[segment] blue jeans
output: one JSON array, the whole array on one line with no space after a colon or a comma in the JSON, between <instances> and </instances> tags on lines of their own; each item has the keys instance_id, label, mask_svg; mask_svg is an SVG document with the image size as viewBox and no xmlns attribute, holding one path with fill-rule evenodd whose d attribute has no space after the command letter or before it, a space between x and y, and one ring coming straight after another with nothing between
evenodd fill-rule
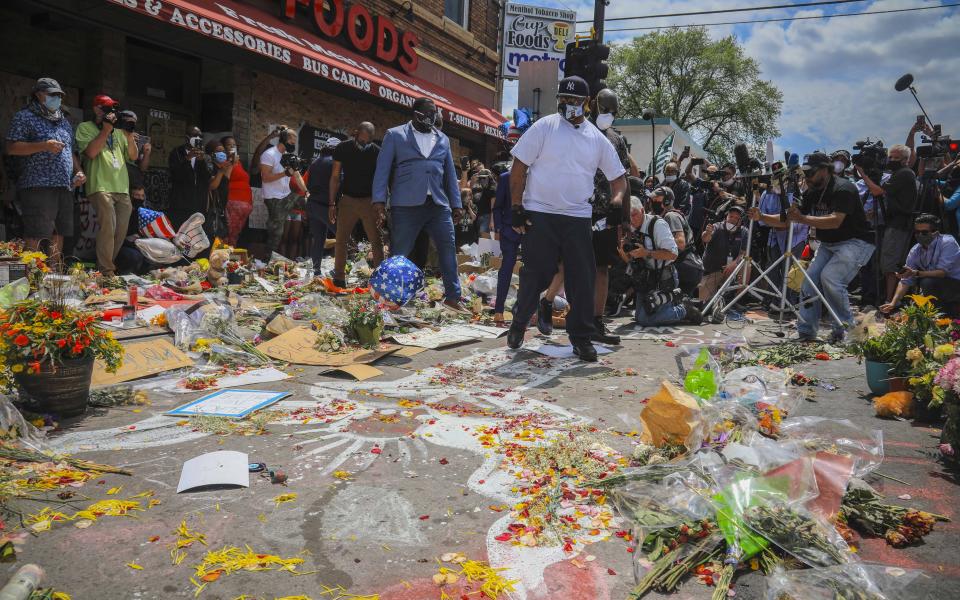
<instances>
[{"instance_id":1,"label":"blue jeans","mask_svg":"<svg viewBox=\"0 0 960 600\"><path fill-rule=\"evenodd\" d=\"M822 242L808 270L809 277L817 286L830 306L844 324L842 328L832 321L831 326L834 333L842 335L844 329L852 324L853 320L847 289L850 282L860 269L870 258L874 251L874 245L859 239L852 239L841 242L828 243ZM821 302L808 282L805 278L801 293L801 304L798 323L798 333L803 336L816 336L821 315Z\"/></svg>"},{"instance_id":2,"label":"blue jeans","mask_svg":"<svg viewBox=\"0 0 960 600\"><path fill-rule=\"evenodd\" d=\"M451 209L433 202L427 202L418 206L399 206L391 207L391 254L409 257L414 248L417 237L424 230L433 242L438 252L439 263L447 301L459 302L461 298L461 288L457 268L455 234Z\"/></svg>"},{"instance_id":3,"label":"blue jeans","mask_svg":"<svg viewBox=\"0 0 960 600\"><path fill-rule=\"evenodd\" d=\"M636 300L635 320L638 325L643 326L650 326L671 325L682 321L686 316L686 308L681 304L676 304L672 302L668 302L658 307L654 313L650 314L643 308L641 294L638 294Z\"/></svg>"}]
</instances>

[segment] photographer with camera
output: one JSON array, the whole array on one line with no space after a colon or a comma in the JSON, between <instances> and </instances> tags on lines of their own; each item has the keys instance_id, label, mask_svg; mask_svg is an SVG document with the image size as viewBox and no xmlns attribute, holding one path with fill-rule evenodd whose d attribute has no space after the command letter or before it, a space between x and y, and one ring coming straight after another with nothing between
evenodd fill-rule
<instances>
[{"instance_id":1,"label":"photographer with camera","mask_svg":"<svg viewBox=\"0 0 960 600\"><path fill-rule=\"evenodd\" d=\"M934 296L941 307L960 301L960 248L954 236L940 234L940 221L935 215L922 214L914 220L914 232L917 242L911 249L906 259L904 268L897 274L899 281L892 300L880 307L880 312L888 314L894 310L909 290L916 285L924 294Z\"/></svg>"},{"instance_id":2,"label":"photographer with camera","mask_svg":"<svg viewBox=\"0 0 960 600\"><path fill-rule=\"evenodd\" d=\"M911 149L905 145L898 144L889 147L886 167L890 174L889 179L881 185L876 184L868 173L858 166L858 172L870 193L883 202L885 225L884 237L880 257L880 268L885 280L885 299L887 303L891 302L899 280L897 275L910 247L913 235L912 228L913 213L917 208L917 179L910 167Z\"/></svg>"},{"instance_id":3,"label":"photographer with camera","mask_svg":"<svg viewBox=\"0 0 960 600\"><path fill-rule=\"evenodd\" d=\"M97 95L93 101L94 120L81 123L75 133L77 147L83 158L87 180L85 189L86 195L96 211L99 230L96 236L96 249L98 268L104 276L111 277L116 275L115 260L122 247L132 209L132 204L129 195L129 178L126 164L127 160L136 160L139 155L134 131L123 131L115 128L119 120L119 103L105 95Z\"/></svg>"},{"instance_id":4,"label":"photographer with camera","mask_svg":"<svg viewBox=\"0 0 960 600\"><path fill-rule=\"evenodd\" d=\"M678 288L678 279L674 265L679 253L676 240L666 220L656 215L648 215L640 198L632 196L630 200L630 215L627 235L619 250L620 258L628 264L628 275L632 278L635 297L635 322L642 326L653 326L670 325L682 322L698 324L703 321L699 310L690 303L681 301L681 294Z\"/></svg>"},{"instance_id":5,"label":"photographer with camera","mask_svg":"<svg viewBox=\"0 0 960 600\"><path fill-rule=\"evenodd\" d=\"M28 105L14 115L6 135L6 153L15 169L16 208L22 217L26 249L40 250L41 240L50 239L49 254L54 264L59 264L65 236L73 236L73 188L84 184L86 179L73 149L74 142L72 129L64 111L60 108L64 92L56 81L50 78L41 78L36 81Z\"/></svg>"},{"instance_id":6,"label":"photographer with camera","mask_svg":"<svg viewBox=\"0 0 960 600\"><path fill-rule=\"evenodd\" d=\"M692 297L695 293L703 275L703 264L696 250L696 245L693 231L685 217L675 206L675 200L672 189L666 186L662 186L655 189L648 199L646 208L648 212L661 217L667 222L678 248L678 256L674 263L678 278L678 287L685 296Z\"/></svg>"},{"instance_id":7,"label":"photographer with camera","mask_svg":"<svg viewBox=\"0 0 960 600\"><path fill-rule=\"evenodd\" d=\"M179 228L190 216L197 212L204 213L207 207L210 182L214 175L214 171L203 150L203 135L199 127L193 126L186 130L184 144L173 148L168 157L168 163L171 179L171 188L166 213L175 229Z\"/></svg>"},{"instance_id":8,"label":"photographer with camera","mask_svg":"<svg viewBox=\"0 0 960 600\"><path fill-rule=\"evenodd\" d=\"M679 176L679 171L678 162L682 162L689 154L689 145L682 152L677 162L668 162L665 166L663 171L664 177L663 186L669 188L673 193L674 198L672 204L675 210L682 214L685 218L689 218L691 213L691 184L684 178Z\"/></svg>"},{"instance_id":9,"label":"photographer with camera","mask_svg":"<svg viewBox=\"0 0 960 600\"><path fill-rule=\"evenodd\" d=\"M144 187L144 175L148 169L152 147L147 137L138 135L137 142L138 155L136 159L126 161L126 165L128 172L129 186L131 190ZM119 123L118 127L123 131L128 132L135 132L138 118L135 112L131 110L124 110L119 113Z\"/></svg>"},{"instance_id":10,"label":"photographer with camera","mask_svg":"<svg viewBox=\"0 0 960 600\"><path fill-rule=\"evenodd\" d=\"M832 161L825 153L815 152L805 157L802 167L807 187L802 197L801 206L791 205L787 212L787 221L815 228L820 245L808 271L809 279L816 285L840 320L841 324L831 321L833 343L843 342L846 328L854 322L849 302L848 285L874 252L874 246L857 191L853 183L834 174ZM819 298L809 281L805 281L801 293L797 341L816 341L818 332L822 306ZM775 227L783 224L780 214L763 213L756 206L748 211L749 218L755 221L761 220Z\"/></svg>"},{"instance_id":11,"label":"photographer with camera","mask_svg":"<svg viewBox=\"0 0 960 600\"><path fill-rule=\"evenodd\" d=\"M297 133L290 128L278 127L274 134L277 138L277 144L263 152L259 160L259 164L264 202L268 212L266 245L269 252L277 251L282 238L287 217L299 197L291 188L291 177L298 176L299 158L296 153Z\"/></svg>"},{"instance_id":12,"label":"photographer with camera","mask_svg":"<svg viewBox=\"0 0 960 600\"><path fill-rule=\"evenodd\" d=\"M705 247L703 258L704 275L699 286L699 299L704 303L709 302L736 267L738 263L746 254L747 247L746 242L747 238L745 228L740 224L745 213L740 206L732 206L720 222L708 224L700 237Z\"/></svg>"}]
</instances>

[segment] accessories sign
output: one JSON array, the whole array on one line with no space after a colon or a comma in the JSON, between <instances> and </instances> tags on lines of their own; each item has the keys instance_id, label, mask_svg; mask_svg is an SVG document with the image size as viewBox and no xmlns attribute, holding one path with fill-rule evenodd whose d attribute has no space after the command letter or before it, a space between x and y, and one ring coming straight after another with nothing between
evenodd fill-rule
<instances>
[{"instance_id":1,"label":"accessories sign","mask_svg":"<svg viewBox=\"0 0 960 600\"><path fill-rule=\"evenodd\" d=\"M575 29L576 11L508 3L505 9L503 44L501 51L502 63L502 76L506 79L518 79L520 62L530 60L550 60L561 61L557 68L561 69L567 43L573 41Z\"/></svg>"}]
</instances>

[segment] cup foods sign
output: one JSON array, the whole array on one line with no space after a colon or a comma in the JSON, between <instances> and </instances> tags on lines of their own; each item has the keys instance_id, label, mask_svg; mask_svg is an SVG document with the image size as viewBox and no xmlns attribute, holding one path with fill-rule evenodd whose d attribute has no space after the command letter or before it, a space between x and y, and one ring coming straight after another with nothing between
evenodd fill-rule
<instances>
[{"instance_id":1,"label":"cup foods sign","mask_svg":"<svg viewBox=\"0 0 960 600\"><path fill-rule=\"evenodd\" d=\"M518 78L520 63L527 60L564 60L566 44L573 41L575 30L576 12L568 10L508 3L505 12L503 46L501 53L503 78Z\"/></svg>"}]
</instances>

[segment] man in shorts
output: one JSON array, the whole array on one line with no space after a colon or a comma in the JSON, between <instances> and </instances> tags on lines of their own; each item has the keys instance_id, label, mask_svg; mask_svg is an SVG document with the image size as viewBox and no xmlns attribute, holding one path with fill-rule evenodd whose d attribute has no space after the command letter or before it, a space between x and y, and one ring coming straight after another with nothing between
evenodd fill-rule
<instances>
[{"instance_id":1,"label":"man in shorts","mask_svg":"<svg viewBox=\"0 0 960 600\"><path fill-rule=\"evenodd\" d=\"M28 249L39 250L41 240L49 240L50 246L48 253L53 263L58 265L64 236L73 236L73 188L87 181L73 150L73 131L61 107L64 92L53 78L41 78L35 83L28 105L13 116L7 135L6 152L16 159L16 206L23 219L25 243Z\"/></svg>"}]
</instances>

